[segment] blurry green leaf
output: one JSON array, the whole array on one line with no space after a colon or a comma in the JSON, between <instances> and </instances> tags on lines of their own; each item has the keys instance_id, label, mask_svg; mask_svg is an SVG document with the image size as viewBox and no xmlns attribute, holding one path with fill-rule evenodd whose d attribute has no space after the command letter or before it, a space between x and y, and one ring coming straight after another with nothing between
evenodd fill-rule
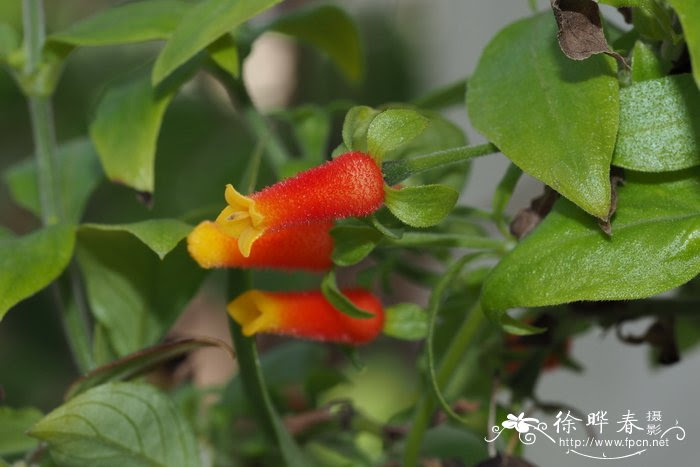
<instances>
[{"instance_id":1,"label":"blurry green leaf","mask_svg":"<svg viewBox=\"0 0 700 467\"><path fill-rule=\"evenodd\" d=\"M359 262L369 255L376 245L382 238L382 234L373 228L361 226L350 226L343 225L334 227L331 231L334 245L332 256L333 262L340 266L347 266L355 264Z\"/></svg>"},{"instance_id":2,"label":"blurry green leaf","mask_svg":"<svg viewBox=\"0 0 700 467\"><path fill-rule=\"evenodd\" d=\"M613 60L599 54L581 62L568 60L559 49L556 38L557 26L550 12L516 22L502 30L487 46L468 85L467 106L472 124L524 171L544 182L591 214L601 218L607 217L610 206L609 167L617 133L618 116L618 83Z\"/></svg>"},{"instance_id":3,"label":"blurry green leaf","mask_svg":"<svg viewBox=\"0 0 700 467\"><path fill-rule=\"evenodd\" d=\"M147 75L134 80L111 87L102 98L98 106L95 119L90 126L90 134L100 157L105 172L110 179L143 192L154 192L154 172L156 145L164 113L174 95L174 90L167 92L157 92L153 89Z\"/></svg>"},{"instance_id":4,"label":"blurry green leaf","mask_svg":"<svg viewBox=\"0 0 700 467\"><path fill-rule=\"evenodd\" d=\"M389 210L402 222L413 227L429 227L437 224L447 216L456 203L459 195L454 189L440 185L425 185L416 187L408 187L398 190L389 187L385 187L386 198L385 203Z\"/></svg>"},{"instance_id":5,"label":"blurry green leaf","mask_svg":"<svg viewBox=\"0 0 700 467\"><path fill-rule=\"evenodd\" d=\"M368 148L367 133L370 125L373 120L380 112L370 107L364 106L357 106L351 108L347 113L344 122L342 132L343 141L348 150L355 151L367 152Z\"/></svg>"},{"instance_id":6,"label":"blurry green leaf","mask_svg":"<svg viewBox=\"0 0 700 467\"><path fill-rule=\"evenodd\" d=\"M683 169L700 164L700 92L695 85L691 76L686 74L644 81L620 90L620 121L618 138L613 160L613 164L630 169L642 171L657 172Z\"/></svg>"},{"instance_id":7,"label":"blurry green leaf","mask_svg":"<svg viewBox=\"0 0 700 467\"><path fill-rule=\"evenodd\" d=\"M683 28L683 32L690 56L691 63L696 84L700 88L700 0L669 0L670 4L676 12Z\"/></svg>"},{"instance_id":8,"label":"blurry green leaf","mask_svg":"<svg viewBox=\"0 0 700 467\"><path fill-rule=\"evenodd\" d=\"M522 170L514 164L510 163L495 190L493 195L492 204L493 216L495 220L500 221L511 198L516 186L522 175Z\"/></svg>"},{"instance_id":9,"label":"blurry green leaf","mask_svg":"<svg viewBox=\"0 0 700 467\"><path fill-rule=\"evenodd\" d=\"M232 76L237 79L240 75L240 67L238 49L236 45L235 40L231 34L225 34L208 46L207 49L213 61Z\"/></svg>"},{"instance_id":10,"label":"blurry green leaf","mask_svg":"<svg viewBox=\"0 0 700 467\"><path fill-rule=\"evenodd\" d=\"M109 383L92 389L76 397L54 410L36 424L30 431L30 435L47 442L53 459L60 465L81 466L109 465L191 467L200 466L200 461L196 441L191 428L169 398L150 385L129 383Z\"/></svg>"},{"instance_id":11,"label":"blurry green leaf","mask_svg":"<svg viewBox=\"0 0 700 467\"><path fill-rule=\"evenodd\" d=\"M152 219L128 224L83 224L80 229L93 229L105 231L122 231L131 233L157 254L161 261L182 240L192 231L192 226L176 219Z\"/></svg>"},{"instance_id":12,"label":"blurry green leaf","mask_svg":"<svg viewBox=\"0 0 700 467\"><path fill-rule=\"evenodd\" d=\"M428 314L419 306L412 303L402 303L388 307L385 311L385 320L383 332L389 336L401 339L410 340L420 340L425 338L427 334L428 324Z\"/></svg>"},{"instance_id":13,"label":"blurry green leaf","mask_svg":"<svg viewBox=\"0 0 700 467\"><path fill-rule=\"evenodd\" d=\"M20 39L16 30L10 25L0 21L0 63L7 61L9 55L19 47L20 43Z\"/></svg>"},{"instance_id":14,"label":"blurry green leaf","mask_svg":"<svg viewBox=\"0 0 700 467\"><path fill-rule=\"evenodd\" d=\"M66 394L65 399L68 400L94 387L108 382L123 381L128 380L143 374L171 360L203 347L217 346L229 352L234 359L233 351L229 345L217 339L201 337L178 340L174 342L170 342L147 348L98 368L83 376L72 384Z\"/></svg>"},{"instance_id":15,"label":"blurry green leaf","mask_svg":"<svg viewBox=\"0 0 700 467\"><path fill-rule=\"evenodd\" d=\"M632 82L638 82L648 80L661 78L665 76L668 71L651 46L642 41L638 40L635 43L632 53ZM620 99L623 99L622 95L624 91L622 89Z\"/></svg>"},{"instance_id":16,"label":"blurry green leaf","mask_svg":"<svg viewBox=\"0 0 700 467\"><path fill-rule=\"evenodd\" d=\"M478 436L472 432L465 429L444 424L427 430L424 437L421 450L422 455L426 457L442 459L459 459L471 466L475 460L483 458L487 456L487 448L481 436Z\"/></svg>"},{"instance_id":17,"label":"blurry green leaf","mask_svg":"<svg viewBox=\"0 0 700 467\"><path fill-rule=\"evenodd\" d=\"M36 446L37 441L26 435L26 431L35 423L44 416L38 409L34 408L13 409L5 406L0 406L0 455L4 455L19 454L30 450Z\"/></svg>"},{"instance_id":18,"label":"blurry green leaf","mask_svg":"<svg viewBox=\"0 0 700 467\"><path fill-rule=\"evenodd\" d=\"M504 331L514 335L525 336L542 333L546 331L546 329L528 324L522 321L517 320L505 313L500 316L500 323Z\"/></svg>"},{"instance_id":19,"label":"blurry green leaf","mask_svg":"<svg viewBox=\"0 0 700 467\"><path fill-rule=\"evenodd\" d=\"M546 219L497 265L486 280L482 293L484 308L497 321L502 311L516 307L547 306L583 300L624 300L648 297L681 285L700 273L700 186L700 170L658 174L628 173L625 185L618 188L618 209L612 221L612 237L605 235L594 221L565 200L559 200Z\"/></svg>"},{"instance_id":20,"label":"blurry green leaf","mask_svg":"<svg viewBox=\"0 0 700 467\"><path fill-rule=\"evenodd\" d=\"M58 165L60 180L60 186L63 209L67 219L72 222L79 222L88 199L103 177L99 161L92 143L86 139L78 139L59 145L57 152ZM37 175L36 162L33 158L21 162L11 167L4 173L4 177L13 198L18 204L39 217L41 209L37 187Z\"/></svg>"},{"instance_id":21,"label":"blurry green leaf","mask_svg":"<svg viewBox=\"0 0 700 467\"><path fill-rule=\"evenodd\" d=\"M324 108L314 105L306 105L285 111L279 114L283 118L289 122L293 131L300 148L302 160L306 163L317 165L326 160L327 147L331 129L331 120L330 113Z\"/></svg>"},{"instance_id":22,"label":"blurry green leaf","mask_svg":"<svg viewBox=\"0 0 700 467\"><path fill-rule=\"evenodd\" d=\"M498 249L503 248L503 243L501 240L482 235L459 233L421 232L405 232L400 239L387 239L387 244L398 246L402 248L408 248L415 247L419 248L436 247L464 248L489 249Z\"/></svg>"},{"instance_id":23,"label":"blurry green leaf","mask_svg":"<svg viewBox=\"0 0 700 467\"><path fill-rule=\"evenodd\" d=\"M169 38L189 8L187 3L177 0L146 0L127 3L103 10L91 17L73 24L61 31L50 35L47 39L49 46L54 42L68 44L72 46L100 46L118 44L123 44Z\"/></svg>"},{"instance_id":24,"label":"blurry green leaf","mask_svg":"<svg viewBox=\"0 0 700 467\"><path fill-rule=\"evenodd\" d=\"M311 44L327 54L350 81L359 81L364 73L364 65L359 33L353 19L342 9L333 5L312 5L304 8L297 9L286 15L280 17L269 25L268 29L295 37Z\"/></svg>"},{"instance_id":25,"label":"blurry green leaf","mask_svg":"<svg viewBox=\"0 0 700 467\"><path fill-rule=\"evenodd\" d=\"M321 285L321 290L324 296L331 304L334 308L351 317L361 319L373 318L374 314L359 308L352 302L337 288L334 271L330 271L323 279Z\"/></svg>"},{"instance_id":26,"label":"blurry green leaf","mask_svg":"<svg viewBox=\"0 0 700 467\"><path fill-rule=\"evenodd\" d=\"M456 82L443 87L411 101L412 104L422 109L439 110L463 103L467 84L466 80L460 80Z\"/></svg>"},{"instance_id":27,"label":"blurry green leaf","mask_svg":"<svg viewBox=\"0 0 700 467\"><path fill-rule=\"evenodd\" d=\"M113 231L94 228L80 229L78 235L77 256L85 282L88 302L95 317L106 329L111 344L118 356L125 356L157 342L172 325L197 290L205 272L192 261L186 251L185 245L181 243L161 260L145 244L130 233L135 225L143 237L145 231L150 243L158 244L162 253L174 239L168 234L169 239L158 238L158 228L149 231L150 224L128 225L129 231Z\"/></svg>"},{"instance_id":28,"label":"blurry green leaf","mask_svg":"<svg viewBox=\"0 0 700 467\"><path fill-rule=\"evenodd\" d=\"M423 130L427 127L429 120L416 111L407 109L390 109L382 112L373 119L369 125L367 132L367 142L369 154L376 160L381 161L384 155L390 151L394 150L411 141L423 132Z\"/></svg>"},{"instance_id":29,"label":"blurry green leaf","mask_svg":"<svg viewBox=\"0 0 700 467\"><path fill-rule=\"evenodd\" d=\"M15 237L7 236L0 238L0 320L13 305L39 291L55 280L67 266L72 256L75 242L75 231L73 226L65 225L53 225L21 237Z\"/></svg>"},{"instance_id":30,"label":"blurry green leaf","mask_svg":"<svg viewBox=\"0 0 700 467\"><path fill-rule=\"evenodd\" d=\"M191 8L176 29L156 60L153 70L151 79L153 84L158 84L170 75L175 69L184 64L198 53L220 37L254 16L278 3L281 0L206 0Z\"/></svg>"}]
</instances>

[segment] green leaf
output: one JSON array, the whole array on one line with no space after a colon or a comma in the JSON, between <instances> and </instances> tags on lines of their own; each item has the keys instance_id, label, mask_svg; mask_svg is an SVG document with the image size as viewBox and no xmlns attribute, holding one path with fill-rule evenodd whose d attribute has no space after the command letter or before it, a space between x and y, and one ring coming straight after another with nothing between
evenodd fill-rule
<instances>
[{"instance_id":1,"label":"green leaf","mask_svg":"<svg viewBox=\"0 0 700 467\"><path fill-rule=\"evenodd\" d=\"M278 3L281 0L205 0L192 8L179 24L172 36L157 58L152 73L152 83L157 85L179 67L195 56L199 52L214 42L220 37L254 16Z\"/></svg>"},{"instance_id":2,"label":"green leaf","mask_svg":"<svg viewBox=\"0 0 700 467\"><path fill-rule=\"evenodd\" d=\"M637 40L632 51L632 81L637 82L664 77L667 73L667 68L654 51L652 47L644 42ZM623 89L620 99L622 100Z\"/></svg>"},{"instance_id":3,"label":"green leaf","mask_svg":"<svg viewBox=\"0 0 700 467\"><path fill-rule=\"evenodd\" d=\"M690 54L690 58L696 85L700 88L700 0L669 0L669 2L677 14L682 26L687 46Z\"/></svg>"},{"instance_id":4,"label":"green leaf","mask_svg":"<svg viewBox=\"0 0 700 467\"><path fill-rule=\"evenodd\" d=\"M234 357L233 351L229 345L217 339L202 337L189 338L163 344L148 348L109 363L92 371L79 379L72 384L66 394L65 399L68 400L96 386L110 382L129 380L141 375L169 361L187 354L196 349L215 346L227 351L233 359Z\"/></svg>"},{"instance_id":5,"label":"green leaf","mask_svg":"<svg viewBox=\"0 0 700 467\"><path fill-rule=\"evenodd\" d=\"M287 15L281 17L269 25L266 29L289 35L296 38L309 43L327 54L350 81L359 81L364 73L364 63L359 33L353 19L342 9L333 5L312 5L305 8L298 9Z\"/></svg>"},{"instance_id":6,"label":"green leaf","mask_svg":"<svg viewBox=\"0 0 700 467\"><path fill-rule=\"evenodd\" d=\"M503 30L487 45L468 85L467 106L472 124L510 159L524 171L544 182L588 212L600 218L607 217L611 202L609 172L618 126L618 83L613 60L599 54L581 62L570 60L560 51L556 38L557 26L551 13L545 13L514 23Z\"/></svg>"},{"instance_id":7,"label":"green leaf","mask_svg":"<svg viewBox=\"0 0 700 467\"><path fill-rule=\"evenodd\" d=\"M13 409L5 406L0 406L0 455L6 455L19 454L33 449L38 442L25 434L28 429L36 422L44 416L38 409L34 408Z\"/></svg>"},{"instance_id":8,"label":"green leaf","mask_svg":"<svg viewBox=\"0 0 700 467\"><path fill-rule=\"evenodd\" d=\"M177 0L150 0L127 3L104 10L82 21L72 24L66 29L50 35L47 39L48 43L61 43L73 46L100 46L131 43L163 39L168 39L186 13L189 8L187 3Z\"/></svg>"},{"instance_id":9,"label":"green leaf","mask_svg":"<svg viewBox=\"0 0 700 467\"><path fill-rule=\"evenodd\" d=\"M150 385L129 383L109 383L92 389L67 402L50 413L31 428L30 435L47 442L53 459L60 465L81 466L114 466L127 465L132 466L195 467L201 465L195 438L191 428L170 399Z\"/></svg>"},{"instance_id":10,"label":"green leaf","mask_svg":"<svg viewBox=\"0 0 700 467\"><path fill-rule=\"evenodd\" d=\"M79 222L88 199L101 180L103 176L99 161L93 145L88 139L77 139L58 146L57 152L61 197L63 205L63 211L70 222ZM4 177L13 198L18 204L39 217L41 210L37 185L38 176L35 158L30 158L11 167L4 173Z\"/></svg>"},{"instance_id":11,"label":"green leaf","mask_svg":"<svg viewBox=\"0 0 700 467\"><path fill-rule=\"evenodd\" d=\"M323 279L321 285L321 290L324 296L336 309L353 318L364 319L372 318L374 314L359 308L353 303L337 288L334 271L330 271Z\"/></svg>"},{"instance_id":12,"label":"green leaf","mask_svg":"<svg viewBox=\"0 0 700 467\"><path fill-rule=\"evenodd\" d=\"M226 71L235 78L240 77L240 62L238 50L234 37L230 34L225 34L209 45L207 49L212 60L220 67Z\"/></svg>"},{"instance_id":13,"label":"green leaf","mask_svg":"<svg viewBox=\"0 0 700 467\"><path fill-rule=\"evenodd\" d=\"M677 287L700 273L700 197L700 169L660 174L628 173L625 185L618 188L618 208L612 222L612 237L605 235L594 220L586 216L567 200L560 199L545 220L499 263L485 281L482 296L485 309L493 319L498 320L502 311L510 308L554 305L583 300L625 300L643 298Z\"/></svg>"},{"instance_id":14,"label":"green leaf","mask_svg":"<svg viewBox=\"0 0 700 467\"><path fill-rule=\"evenodd\" d=\"M385 321L383 331L386 335L400 339L411 340L419 340L423 339L427 336L428 324L428 314L419 306L412 303L402 303L388 307L385 311Z\"/></svg>"},{"instance_id":15,"label":"green leaf","mask_svg":"<svg viewBox=\"0 0 700 467\"><path fill-rule=\"evenodd\" d=\"M367 137L367 133L370 125L373 120L381 112L370 107L364 106L357 106L351 108L347 113L343 123L342 135L344 144L348 150L355 151L367 152L368 148Z\"/></svg>"},{"instance_id":16,"label":"green leaf","mask_svg":"<svg viewBox=\"0 0 700 467\"><path fill-rule=\"evenodd\" d=\"M369 125L367 132L367 142L369 154L376 160L381 161L385 154L400 147L416 138L427 127L429 120L416 111L407 109L390 109L382 112L373 119Z\"/></svg>"},{"instance_id":17,"label":"green leaf","mask_svg":"<svg viewBox=\"0 0 700 467\"><path fill-rule=\"evenodd\" d=\"M9 55L18 49L20 45L20 39L16 30L10 25L0 21L0 63L7 62Z\"/></svg>"},{"instance_id":18,"label":"green leaf","mask_svg":"<svg viewBox=\"0 0 700 467\"><path fill-rule=\"evenodd\" d=\"M157 140L164 114L174 95L174 90L167 92L157 92L152 88L148 77L144 76L137 79L112 87L105 93L98 106L95 119L90 126L90 134L100 157L105 172L111 180L124 184L142 192L154 192L154 170Z\"/></svg>"},{"instance_id":19,"label":"green leaf","mask_svg":"<svg viewBox=\"0 0 700 467\"><path fill-rule=\"evenodd\" d=\"M362 226L350 226L343 225L334 227L330 232L333 237L334 245L332 256L333 262L340 266L349 266L358 263L370 254L379 241L383 238L382 234L373 228Z\"/></svg>"},{"instance_id":20,"label":"green leaf","mask_svg":"<svg viewBox=\"0 0 700 467\"><path fill-rule=\"evenodd\" d=\"M175 321L197 290L205 272L193 262L187 253L185 245L181 243L162 260L130 232L137 232L163 253L176 237L170 233L160 236L159 226L139 223L138 227L134 228L135 224L118 227L120 230L105 230L101 228L82 228L78 233L77 257L85 282L88 302L96 319L106 330L112 347L119 356L124 356L158 342Z\"/></svg>"},{"instance_id":21,"label":"green leaf","mask_svg":"<svg viewBox=\"0 0 700 467\"><path fill-rule=\"evenodd\" d=\"M459 196L458 192L449 187L441 185L426 185L415 187L408 187L398 190L385 186L385 203L389 210L402 222L413 227L429 227L437 224L447 216L456 203Z\"/></svg>"},{"instance_id":22,"label":"green leaf","mask_svg":"<svg viewBox=\"0 0 700 467\"><path fill-rule=\"evenodd\" d=\"M613 160L613 164L626 168L640 171L657 172L683 169L700 164L700 92L695 85L691 76L686 74L669 76L664 78L644 81L623 89L620 94L620 121L618 138Z\"/></svg>"},{"instance_id":23,"label":"green leaf","mask_svg":"<svg viewBox=\"0 0 700 467\"><path fill-rule=\"evenodd\" d=\"M192 226L176 219L152 219L128 224L83 224L80 229L93 229L105 231L122 231L130 233L140 240L153 251L156 253L161 260L171 251L191 232Z\"/></svg>"},{"instance_id":24,"label":"green leaf","mask_svg":"<svg viewBox=\"0 0 700 467\"><path fill-rule=\"evenodd\" d=\"M0 321L12 306L39 291L55 280L67 266L72 256L75 240L75 231L73 226L65 225L55 225L44 228L22 237L13 237L7 236L0 238Z\"/></svg>"}]
</instances>

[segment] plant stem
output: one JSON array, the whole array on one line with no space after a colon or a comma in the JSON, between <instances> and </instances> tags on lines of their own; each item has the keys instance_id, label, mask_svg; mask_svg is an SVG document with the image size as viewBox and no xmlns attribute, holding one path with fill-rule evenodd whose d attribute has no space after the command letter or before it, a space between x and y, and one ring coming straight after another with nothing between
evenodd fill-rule
<instances>
[{"instance_id":1,"label":"plant stem","mask_svg":"<svg viewBox=\"0 0 700 467\"><path fill-rule=\"evenodd\" d=\"M285 465L293 467L307 465L300 450L280 419L275 409L266 386L262 372L254 338L250 338L243 335L240 325L231 319L229 325L237 360L241 380L246 396L255 409L254 412L259 423L270 440L280 449ZM228 274L228 295L234 297L251 288L252 283L250 272L239 270L230 270Z\"/></svg>"},{"instance_id":2,"label":"plant stem","mask_svg":"<svg viewBox=\"0 0 700 467\"><path fill-rule=\"evenodd\" d=\"M440 363L436 376L438 386L444 386L462 359L465 352L485 318L478 302L471 310L450 343L448 348ZM423 438L436 408L436 400L432 391L426 391L418 403L412 425L406 440L403 466L408 467L414 467L418 465L419 457Z\"/></svg>"},{"instance_id":3,"label":"plant stem","mask_svg":"<svg viewBox=\"0 0 700 467\"><path fill-rule=\"evenodd\" d=\"M467 88L467 79L462 79L413 100L412 104L422 109L437 110L460 104L463 105Z\"/></svg>"},{"instance_id":4,"label":"plant stem","mask_svg":"<svg viewBox=\"0 0 700 467\"><path fill-rule=\"evenodd\" d=\"M56 224L65 221L61 196L58 185L56 154L56 142L51 97L29 94L28 99L38 176L37 185L40 199L42 223L46 226ZM87 324L87 313L83 299L82 284L74 267L70 265L68 273L72 298L67 306L64 302L61 291L56 284L52 285L57 305L61 313L64 328L74 361L81 371L85 372L93 366L89 334ZM23 0L23 24L24 28L26 61L23 72L26 77L36 73L41 63L41 54L45 37L43 0Z\"/></svg>"},{"instance_id":5,"label":"plant stem","mask_svg":"<svg viewBox=\"0 0 700 467\"><path fill-rule=\"evenodd\" d=\"M382 164L382 169L386 183L391 186L400 182L413 175L429 170L457 163L464 162L473 158L487 155L499 152L499 149L491 143L481 144L483 145L469 146L464 146L436 152L408 159L388 161Z\"/></svg>"}]
</instances>

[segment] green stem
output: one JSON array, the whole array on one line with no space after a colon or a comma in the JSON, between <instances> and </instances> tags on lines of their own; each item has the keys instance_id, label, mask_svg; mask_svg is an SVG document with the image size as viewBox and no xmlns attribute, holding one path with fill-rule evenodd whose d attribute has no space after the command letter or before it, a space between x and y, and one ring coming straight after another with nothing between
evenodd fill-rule
<instances>
[{"instance_id":1,"label":"green stem","mask_svg":"<svg viewBox=\"0 0 700 467\"><path fill-rule=\"evenodd\" d=\"M449 379L461 361L473 338L485 319L485 318L478 302L471 310L450 343L448 348L440 363L436 375L436 383L440 386L446 385ZM408 467L415 467L418 463L423 437L429 425L436 407L436 399L432 392L426 392L418 403L411 428L406 440L403 466Z\"/></svg>"},{"instance_id":2,"label":"green stem","mask_svg":"<svg viewBox=\"0 0 700 467\"><path fill-rule=\"evenodd\" d=\"M266 386L262 372L254 338L250 338L243 335L241 327L237 322L230 320L229 325L238 364L239 372L244 391L248 400L255 409L254 412L259 424L272 443L279 447L285 464L289 466L298 466L309 465L304 462L302 453L280 419L273 404ZM228 295L234 297L250 289L252 284L250 271L232 270L228 272Z\"/></svg>"},{"instance_id":3,"label":"green stem","mask_svg":"<svg viewBox=\"0 0 700 467\"><path fill-rule=\"evenodd\" d=\"M38 176L37 184L40 198L42 221L44 225L53 225L64 221L63 205L57 179L56 142L51 98L47 96L29 95L28 99ZM57 285L53 286L58 308L61 312L64 328L70 349L77 366L83 372L89 370L93 364L87 321L87 314L83 299L82 286L75 268L71 266L68 273L72 295L72 299L67 306ZM23 20L26 61L23 73L27 77L35 74L40 66L45 36L44 13L42 0L23 0Z\"/></svg>"},{"instance_id":4,"label":"green stem","mask_svg":"<svg viewBox=\"0 0 700 467\"><path fill-rule=\"evenodd\" d=\"M382 169L386 183L391 186L400 182L413 175L429 170L442 167L453 164L467 161L474 158L499 152L499 149L491 143L481 144L483 145L469 146L464 146L436 152L408 159L388 161L382 164Z\"/></svg>"},{"instance_id":5,"label":"green stem","mask_svg":"<svg viewBox=\"0 0 700 467\"><path fill-rule=\"evenodd\" d=\"M413 100L412 104L423 109L438 110L460 104L463 105L467 88L467 80L463 79L438 89L423 96Z\"/></svg>"}]
</instances>

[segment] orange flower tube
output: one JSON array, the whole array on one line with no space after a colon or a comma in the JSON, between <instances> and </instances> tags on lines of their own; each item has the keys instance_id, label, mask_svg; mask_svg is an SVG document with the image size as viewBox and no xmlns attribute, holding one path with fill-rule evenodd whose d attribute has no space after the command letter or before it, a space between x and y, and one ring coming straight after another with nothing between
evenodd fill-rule
<instances>
[{"instance_id":1,"label":"orange flower tube","mask_svg":"<svg viewBox=\"0 0 700 467\"><path fill-rule=\"evenodd\" d=\"M239 250L237 240L223 232L218 224L210 221L203 221L187 237L188 251L202 268L234 267L249 268L301 269L315 271L328 270L332 264L331 257L333 241L329 231L333 224L329 222L295 226L267 233L258 239L251 249L249 256L243 256Z\"/></svg>"},{"instance_id":2,"label":"orange flower tube","mask_svg":"<svg viewBox=\"0 0 700 467\"><path fill-rule=\"evenodd\" d=\"M303 292L265 292L257 290L247 291L228 304L228 311L232 318L242 326L243 334L249 336L259 333L268 333L286 335L295 337L357 345L367 343L376 337L383 328L384 312L379 299L365 289L344 290L345 295L358 307L374 314L372 318L362 319L351 317L334 308L319 291Z\"/></svg>"},{"instance_id":3,"label":"orange flower tube","mask_svg":"<svg viewBox=\"0 0 700 467\"><path fill-rule=\"evenodd\" d=\"M266 188L249 196L244 196L236 191L231 184L226 186L225 196L228 206L217 216L216 223L230 236L236 238L240 252L245 257L250 256L253 243L265 233L295 225L307 224L354 216L366 216L378 209L384 201L384 183L381 169L369 155L358 152L351 152L342 155L333 160L303 172Z\"/></svg>"}]
</instances>

